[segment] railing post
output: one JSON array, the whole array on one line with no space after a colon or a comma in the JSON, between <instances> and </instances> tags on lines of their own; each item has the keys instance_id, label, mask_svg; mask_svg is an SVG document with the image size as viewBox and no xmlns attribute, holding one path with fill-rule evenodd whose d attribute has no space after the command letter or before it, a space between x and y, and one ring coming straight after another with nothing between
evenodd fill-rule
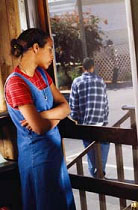
<instances>
[{"instance_id":1,"label":"railing post","mask_svg":"<svg viewBox=\"0 0 138 210\"><path fill-rule=\"evenodd\" d=\"M123 161L122 147L123 146L119 144L115 144L116 161L117 165L117 172L118 180L120 181L124 181L124 176ZM126 200L122 199L118 199L120 200L120 210L122 210L126 207L127 203L126 205ZM129 111L125 116L126 116L126 118L125 121L129 115ZM119 127L121 126L119 125L115 125ZM120 124L122 123L120 120Z\"/></svg>"},{"instance_id":2,"label":"railing post","mask_svg":"<svg viewBox=\"0 0 138 210\"><path fill-rule=\"evenodd\" d=\"M137 168L138 164L138 146L136 145L137 146L132 146L133 160L134 173L134 177L135 183L138 183L138 172ZM135 127L136 120L135 122L135 110L136 109L130 111L130 118L131 128L134 128L134 131L135 133L136 131L134 127Z\"/></svg>"},{"instance_id":3,"label":"railing post","mask_svg":"<svg viewBox=\"0 0 138 210\"><path fill-rule=\"evenodd\" d=\"M96 143L94 146L95 151L96 155L96 160L97 174L98 175L97 178L103 178L104 174L103 175L102 165L102 161L101 148L101 144L100 143Z\"/></svg>"},{"instance_id":4,"label":"railing post","mask_svg":"<svg viewBox=\"0 0 138 210\"><path fill-rule=\"evenodd\" d=\"M102 164L102 160L101 149L101 145L100 143L96 143L95 145L96 159L96 164L97 168L98 172L97 170L98 174L97 173L98 177L99 178L103 178L104 173L103 175ZM106 210L106 202L105 195L99 194L100 208L100 210Z\"/></svg>"},{"instance_id":5,"label":"railing post","mask_svg":"<svg viewBox=\"0 0 138 210\"><path fill-rule=\"evenodd\" d=\"M116 159L117 165L117 170L118 180L120 181L124 181L124 176L123 161L122 147L123 146L119 144L115 144ZM120 210L121 210L125 208L127 204L126 205L126 200L124 199L120 199Z\"/></svg>"},{"instance_id":6,"label":"railing post","mask_svg":"<svg viewBox=\"0 0 138 210\"><path fill-rule=\"evenodd\" d=\"M80 198L81 210L87 210L87 205L86 196L86 192L84 191L79 190ZM76 165L77 169L77 173L78 175L82 175L83 176L84 175L83 170L82 158L78 160L77 161Z\"/></svg>"}]
</instances>

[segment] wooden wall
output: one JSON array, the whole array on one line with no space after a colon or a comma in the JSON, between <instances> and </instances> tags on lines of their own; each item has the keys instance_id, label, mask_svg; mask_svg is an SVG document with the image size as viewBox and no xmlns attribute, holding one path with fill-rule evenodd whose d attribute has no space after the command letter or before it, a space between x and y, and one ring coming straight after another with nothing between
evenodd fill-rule
<instances>
[{"instance_id":1,"label":"wooden wall","mask_svg":"<svg viewBox=\"0 0 138 210\"><path fill-rule=\"evenodd\" d=\"M10 40L13 38L17 37L20 32L20 25L18 7L18 1L16 0L0 0L0 112L1 112L5 111L6 107L4 100L3 87L5 80L16 64L17 61L13 58L11 57L10 52Z\"/></svg>"}]
</instances>

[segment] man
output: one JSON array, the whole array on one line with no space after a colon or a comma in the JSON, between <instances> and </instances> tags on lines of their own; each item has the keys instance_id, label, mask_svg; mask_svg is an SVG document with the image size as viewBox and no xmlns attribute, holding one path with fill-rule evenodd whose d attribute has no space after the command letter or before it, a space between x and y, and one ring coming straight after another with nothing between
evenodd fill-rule
<instances>
[{"instance_id":1,"label":"man","mask_svg":"<svg viewBox=\"0 0 138 210\"><path fill-rule=\"evenodd\" d=\"M94 69L94 63L93 59L89 58L85 58L83 62L83 67L84 73L80 76L74 79L73 83L72 84L70 97L69 102L71 110L71 118L78 122L78 124L96 125L100 126L104 125L105 126L108 122L108 118L109 110L107 97L106 90L106 86L102 78L95 74ZM88 152L87 156L88 160L88 164L89 170L92 176L96 177L97 174L95 150L93 149ZM103 169L103 173L105 176L105 170L109 148L109 143L101 143L102 165ZM83 143L86 148L90 143L90 142L84 139Z\"/></svg>"}]
</instances>

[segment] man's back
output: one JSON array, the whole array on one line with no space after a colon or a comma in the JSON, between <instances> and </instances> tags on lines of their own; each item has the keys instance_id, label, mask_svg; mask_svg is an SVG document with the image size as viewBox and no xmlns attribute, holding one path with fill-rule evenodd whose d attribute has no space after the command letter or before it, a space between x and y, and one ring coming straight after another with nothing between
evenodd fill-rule
<instances>
[{"instance_id":1,"label":"man's back","mask_svg":"<svg viewBox=\"0 0 138 210\"><path fill-rule=\"evenodd\" d=\"M70 98L69 102L71 110L71 117L75 120L80 124L86 124L102 126L108 123L108 112L109 114L108 102L106 92L106 86L102 78L98 76L94 73L94 60L90 58L85 58L83 62L83 69L85 72L79 77L74 80L72 84ZM91 175L95 177L97 176L98 169L96 159L96 152L94 148L87 153L88 161L88 167ZM101 145L102 163L103 177L105 174L105 170L109 148L109 144L107 143L102 143ZM90 142L83 138L83 142L85 149L88 145L89 147Z\"/></svg>"},{"instance_id":2,"label":"man's back","mask_svg":"<svg viewBox=\"0 0 138 210\"><path fill-rule=\"evenodd\" d=\"M70 99L69 104L70 102L71 112L71 116L73 119L78 121L78 123L83 124L91 124L102 123L106 123L109 121L107 120L108 114L108 104L106 92L106 86L102 78L91 72L85 72L79 77L74 80L72 84Z\"/></svg>"}]
</instances>

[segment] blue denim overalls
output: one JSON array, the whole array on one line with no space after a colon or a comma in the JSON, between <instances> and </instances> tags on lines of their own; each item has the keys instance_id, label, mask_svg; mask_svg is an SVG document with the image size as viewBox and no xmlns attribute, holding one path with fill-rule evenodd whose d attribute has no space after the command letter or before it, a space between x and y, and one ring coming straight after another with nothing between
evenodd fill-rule
<instances>
[{"instance_id":1,"label":"blue denim overalls","mask_svg":"<svg viewBox=\"0 0 138 210\"><path fill-rule=\"evenodd\" d=\"M30 131L24 127L21 126L20 121L24 119L24 118L20 111L13 108L7 103L9 113L13 121L17 128L17 140L19 156L18 158L18 162L20 174L22 190L23 210L76 210L70 182L66 166L64 162L62 151L61 142L61 138L57 127L49 131L44 133L43 135L39 135L32 131ZM38 112L51 109L53 106L53 98L48 82L47 78L45 74L42 69L38 68L38 69L47 85L46 89L40 90L32 83L22 75L15 72L10 75L7 80L13 76L18 76L22 78L27 84L30 88L35 106Z\"/></svg>"}]
</instances>

